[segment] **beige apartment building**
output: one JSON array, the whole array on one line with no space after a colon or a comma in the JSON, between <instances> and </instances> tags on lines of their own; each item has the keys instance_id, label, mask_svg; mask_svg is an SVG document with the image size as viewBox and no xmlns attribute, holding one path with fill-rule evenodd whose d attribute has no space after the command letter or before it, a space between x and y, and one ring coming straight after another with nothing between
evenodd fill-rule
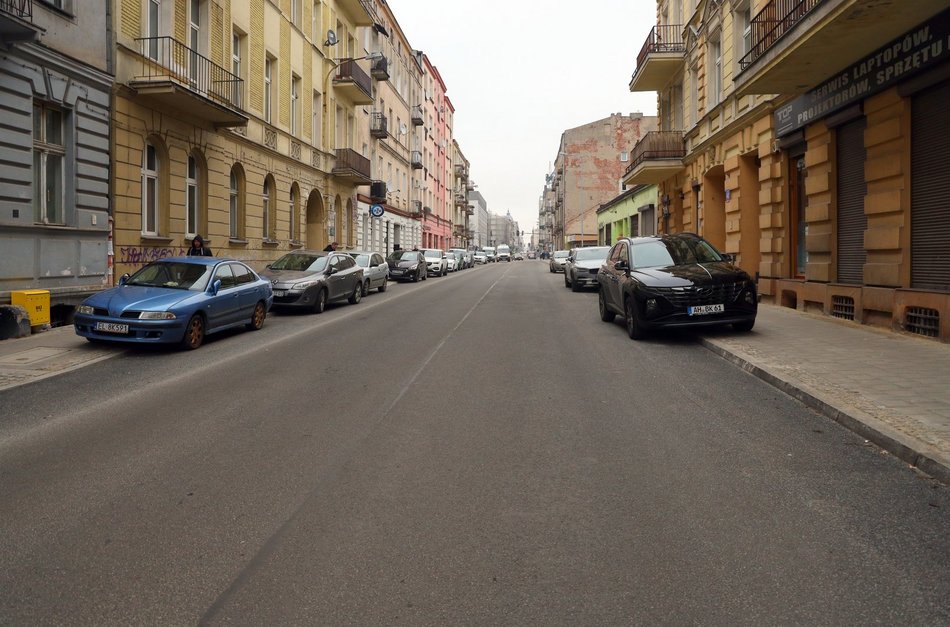
<instances>
[{"instance_id":1,"label":"beige apartment building","mask_svg":"<svg viewBox=\"0 0 950 627\"><path fill-rule=\"evenodd\" d=\"M950 21L944 0L862 2L858 0L660 0L657 24L643 44L630 85L632 91L657 91L661 129L644 137L634 150L624 183L659 185L658 228L661 232L697 231L758 276L762 298L783 305L950 340L950 258L943 252L950 227L948 196L937 181L948 180L947 129L938 103L950 101L947 81L950 50Z\"/></svg>"},{"instance_id":2,"label":"beige apartment building","mask_svg":"<svg viewBox=\"0 0 950 627\"><path fill-rule=\"evenodd\" d=\"M243 259L259 268L287 251L305 247L320 249L332 240L353 248L356 244L358 194L371 195L372 165L359 141L363 107L374 104L377 80L388 80L386 59L366 54L359 31L377 24L375 4L363 0L115 0L116 69L113 121L113 171L115 263L117 274L133 271L150 260L182 253L196 234L204 236L215 253Z\"/></svg>"},{"instance_id":3,"label":"beige apartment building","mask_svg":"<svg viewBox=\"0 0 950 627\"><path fill-rule=\"evenodd\" d=\"M453 200L454 211L453 216L453 243L454 247L467 249L473 242L473 226L469 218L474 215L474 207L469 203L468 193L475 190L471 182L469 176L470 163L463 153L457 140L453 139L452 144L452 161L453 183L451 195ZM450 111L454 114L454 107L450 107Z\"/></svg>"}]
</instances>

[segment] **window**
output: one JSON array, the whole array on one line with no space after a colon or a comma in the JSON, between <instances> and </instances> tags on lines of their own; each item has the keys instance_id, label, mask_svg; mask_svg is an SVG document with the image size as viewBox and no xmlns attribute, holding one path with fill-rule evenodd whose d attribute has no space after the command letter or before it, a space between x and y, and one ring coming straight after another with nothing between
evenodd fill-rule
<instances>
[{"instance_id":1,"label":"window","mask_svg":"<svg viewBox=\"0 0 950 627\"><path fill-rule=\"evenodd\" d=\"M270 226L270 205L271 185L269 179L265 179L262 195L262 237L265 241L271 239Z\"/></svg>"},{"instance_id":2,"label":"window","mask_svg":"<svg viewBox=\"0 0 950 627\"><path fill-rule=\"evenodd\" d=\"M735 25L734 29L737 37L737 53L736 58L738 63L747 54L751 51L751 9L750 4L747 0L735 10Z\"/></svg>"},{"instance_id":3,"label":"window","mask_svg":"<svg viewBox=\"0 0 950 627\"><path fill-rule=\"evenodd\" d=\"M238 226L239 218L239 183L237 175L233 167L230 174L229 197L229 237L232 239L239 239L239 230Z\"/></svg>"},{"instance_id":4,"label":"window","mask_svg":"<svg viewBox=\"0 0 950 627\"><path fill-rule=\"evenodd\" d=\"M311 39L313 43L319 45L324 41L325 34L322 27L322 4L321 0L315 0L313 3L311 18Z\"/></svg>"},{"instance_id":5,"label":"window","mask_svg":"<svg viewBox=\"0 0 950 627\"><path fill-rule=\"evenodd\" d=\"M47 224L64 224L65 156L65 115L63 111L48 107L40 102L33 105L33 165L34 187L33 193L34 215L35 222Z\"/></svg>"},{"instance_id":6,"label":"window","mask_svg":"<svg viewBox=\"0 0 950 627\"><path fill-rule=\"evenodd\" d=\"M620 154L620 161L623 162L627 162L629 159L629 152L627 151L622 151Z\"/></svg>"},{"instance_id":7,"label":"window","mask_svg":"<svg viewBox=\"0 0 950 627\"><path fill-rule=\"evenodd\" d=\"M232 73L235 77L243 79L243 46L246 36L234 29L232 36ZM243 98L243 87L244 83L241 83L241 89L236 92L236 105L242 108Z\"/></svg>"},{"instance_id":8,"label":"window","mask_svg":"<svg viewBox=\"0 0 950 627\"><path fill-rule=\"evenodd\" d=\"M292 75L290 100L291 111L290 130L291 134L296 136L299 132L300 128L300 114L299 93L301 81L300 76Z\"/></svg>"},{"instance_id":9,"label":"window","mask_svg":"<svg viewBox=\"0 0 950 627\"><path fill-rule=\"evenodd\" d=\"M321 94L314 90L313 95L312 124L312 145L320 147L322 144L322 101Z\"/></svg>"},{"instance_id":10,"label":"window","mask_svg":"<svg viewBox=\"0 0 950 627\"><path fill-rule=\"evenodd\" d=\"M298 241L297 224L297 218L298 214L297 201L298 193L296 183L291 187L289 201L289 237L291 241Z\"/></svg>"},{"instance_id":11,"label":"window","mask_svg":"<svg viewBox=\"0 0 950 627\"><path fill-rule=\"evenodd\" d=\"M272 75L274 62L272 58L268 56L265 60L264 71L264 121L270 124L272 119Z\"/></svg>"},{"instance_id":12,"label":"window","mask_svg":"<svg viewBox=\"0 0 950 627\"><path fill-rule=\"evenodd\" d=\"M199 170L197 160L193 155L189 155L187 161L186 186L186 235L193 236L199 232L198 217L199 219L199 180L198 182Z\"/></svg>"},{"instance_id":13,"label":"window","mask_svg":"<svg viewBox=\"0 0 950 627\"><path fill-rule=\"evenodd\" d=\"M294 25L299 27L301 20L301 0L291 0L291 20Z\"/></svg>"},{"instance_id":14,"label":"window","mask_svg":"<svg viewBox=\"0 0 950 627\"><path fill-rule=\"evenodd\" d=\"M161 23L160 19L161 13L161 0L148 0L148 5L146 29L146 35L148 40L147 56L154 60L158 60L159 54L159 44L158 40L161 30Z\"/></svg>"},{"instance_id":15,"label":"window","mask_svg":"<svg viewBox=\"0 0 950 627\"><path fill-rule=\"evenodd\" d=\"M142 177L142 235L158 235L159 179L159 157L156 148L151 142L146 142L143 154Z\"/></svg>"},{"instance_id":16,"label":"window","mask_svg":"<svg viewBox=\"0 0 950 627\"><path fill-rule=\"evenodd\" d=\"M722 86L722 65L721 42L718 38L710 40L708 52L708 81L707 85L708 89L707 100L707 112L720 102Z\"/></svg>"}]
</instances>

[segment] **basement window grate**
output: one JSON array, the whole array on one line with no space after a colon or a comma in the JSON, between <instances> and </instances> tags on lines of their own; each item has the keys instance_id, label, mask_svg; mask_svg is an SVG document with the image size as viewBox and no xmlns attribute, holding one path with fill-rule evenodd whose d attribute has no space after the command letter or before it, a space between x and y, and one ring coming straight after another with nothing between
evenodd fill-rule
<instances>
[{"instance_id":1,"label":"basement window grate","mask_svg":"<svg viewBox=\"0 0 950 627\"><path fill-rule=\"evenodd\" d=\"M855 312L854 300L852 297L842 296L832 296L832 316L834 317L853 321L855 318L854 312Z\"/></svg>"},{"instance_id":2,"label":"basement window grate","mask_svg":"<svg viewBox=\"0 0 950 627\"><path fill-rule=\"evenodd\" d=\"M909 307L906 311L905 327L907 331L923 336L936 338L939 337L939 312L934 309L918 307Z\"/></svg>"}]
</instances>

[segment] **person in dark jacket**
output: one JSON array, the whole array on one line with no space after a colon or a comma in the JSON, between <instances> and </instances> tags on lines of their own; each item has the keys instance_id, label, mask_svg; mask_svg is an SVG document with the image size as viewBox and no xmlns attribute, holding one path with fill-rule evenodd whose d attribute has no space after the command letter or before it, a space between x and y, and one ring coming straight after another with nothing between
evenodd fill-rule
<instances>
[{"instance_id":1,"label":"person in dark jacket","mask_svg":"<svg viewBox=\"0 0 950 627\"><path fill-rule=\"evenodd\" d=\"M213 256L210 248L205 246L203 238L200 234L196 234L187 253L188 256Z\"/></svg>"},{"instance_id":2,"label":"person in dark jacket","mask_svg":"<svg viewBox=\"0 0 950 627\"><path fill-rule=\"evenodd\" d=\"M328 246L323 249L324 252L329 252L336 251L338 248L338 244L335 240L328 245Z\"/></svg>"}]
</instances>

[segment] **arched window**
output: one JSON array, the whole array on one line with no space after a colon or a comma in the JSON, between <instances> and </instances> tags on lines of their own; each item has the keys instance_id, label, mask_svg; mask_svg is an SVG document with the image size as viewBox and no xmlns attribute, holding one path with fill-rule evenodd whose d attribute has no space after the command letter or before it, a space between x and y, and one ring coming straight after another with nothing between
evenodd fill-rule
<instances>
[{"instance_id":1,"label":"arched window","mask_svg":"<svg viewBox=\"0 0 950 627\"><path fill-rule=\"evenodd\" d=\"M160 195L161 190L160 181L160 164L161 160L159 151L151 141L146 141L143 153L142 176L142 216L141 231L143 235L159 235L159 219Z\"/></svg>"},{"instance_id":2,"label":"arched window","mask_svg":"<svg viewBox=\"0 0 950 627\"><path fill-rule=\"evenodd\" d=\"M235 164L232 168L230 173L229 192L229 238L234 239L241 240L246 239L245 180L243 170L239 164Z\"/></svg>"},{"instance_id":3,"label":"arched window","mask_svg":"<svg viewBox=\"0 0 950 627\"><path fill-rule=\"evenodd\" d=\"M265 241L271 239L270 220L270 201L272 188L270 178L266 178L264 182L262 197L262 236Z\"/></svg>"}]
</instances>

